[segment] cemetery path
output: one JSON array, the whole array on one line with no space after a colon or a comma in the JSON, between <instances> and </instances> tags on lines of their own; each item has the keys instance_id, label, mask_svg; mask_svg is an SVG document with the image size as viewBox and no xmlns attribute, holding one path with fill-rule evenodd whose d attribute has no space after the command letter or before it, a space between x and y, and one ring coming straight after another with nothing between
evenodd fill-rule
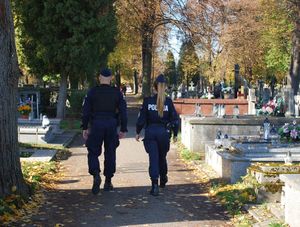
<instances>
[{"instance_id":1,"label":"cemetery path","mask_svg":"<svg viewBox=\"0 0 300 227\"><path fill-rule=\"evenodd\" d=\"M169 182L166 188L162 190L158 197L149 196L150 181L148 175L148 156L144 150L142 142L136 142L134 138L135 134L134 126L137 113L136 107L129 108L129 132L126 139L123 139L117 151L117 171L113 179L113 183L115 188L114 192L104 192L103 190L96 196L91 193L92 177L88 174L87 167L86 149L83 144L80 134L73 143L71 147L72 156L67 160L62 162L65 172L65 176L58 184L56 189L46 193L46 200L40 209L39 214L35 215L31 218L31 224L24 223L22 226L202 226L231 226L230 222L221 206L210 201L207 196L206 186L195 182L196 176L178 159L175 147L173 145L168 155L169 165ZM127 97L130 107L130 102L135 103L134 97ZM101 165L103 162L103 155L101 155Z\"/></svg>"}]
</instances>

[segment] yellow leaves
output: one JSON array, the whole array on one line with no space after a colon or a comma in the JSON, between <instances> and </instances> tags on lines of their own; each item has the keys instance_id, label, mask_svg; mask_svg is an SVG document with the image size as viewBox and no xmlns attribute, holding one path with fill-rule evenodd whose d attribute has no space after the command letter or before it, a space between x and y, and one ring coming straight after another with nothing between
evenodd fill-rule
<instances>
[{"instance_id":1,"label":"yellow leaves","mask_svg":"<svg viewBox=\"0 0 300 227\"><path fill-rule=\"evenodd\" d=\"M54 227L62 227L66 225L59 223L58 223L54 225L56 226Z\"/></svg>"},{"instance_id":2,"label":"yellow leaves","mask_svg":"<svg viewBox=\"0 0 300 227\"><path fill-rule=\"evenodd\" d=\"M60 167L59 163L55 162L43 163L45 162L22 162L22 169L24 177L29 183L34 183L40 186L42 186L46 188L53 188L54 186L53 182L57 182L61 177L61 174L58 174Z\"/></svg>"},{"instance_id":3,"label":"yellow leaves","mask_svg":"<svg viewBox=\"0 0 300 227\"><path fill-rule=\"evenodd\" d=\"M4 213L4 215L0 216L0 222L3 223L1 222L6 223L12 221L13 218L12 217L9 213Z\"/></svg>"},{"instance_id":4,"label":"yellow leaves","mask_svg":"<svg viewBox=\"0 0 300 227\"><path fill-rule=\"evenodd\" d=\"M223 205L224 204L226 203L226 199L225 198L220 201Z\"/></svg>"},{"instance_id":5,"label":"yellow leaves","mask_svg":"<svg viewBox=\"0 0 300 227\"><path fill-rule=\"evenodd\" d=\"M244 200L248 199L249 195L247 192L243 192L240 196L244 199L246 199Z\"/></svg>"},{"instance_id":6,"label":"yellow leaves","mask_svg":"<svg viewBox=\"0 0 300 227\"><path fill-rule=\"evenodd\" d=\"M0 223L7 225L14 221L22 220L22 222L27 223L31 223L31 217L37 213L39 208L45 201L45 197L42 191L35 191L34 195L30 197L29 201L24 201L19 195L13 194L7 197L3 200L0 200L3 213L0 213ZM59 168L59 164L55 162L45 163L37 162L33 163L23 162L22 165L22 169L25 180L30 183L37 188L36 185L41 186L44 188L52 188L55 186L55 182L59 181L61 176L58 172ZM14 193L17 191L17 186L13 185L10 190ZM58 226L64 226L62 224ZM61 208L58 209L62 210Z\"/></svg>"}]
</instances>

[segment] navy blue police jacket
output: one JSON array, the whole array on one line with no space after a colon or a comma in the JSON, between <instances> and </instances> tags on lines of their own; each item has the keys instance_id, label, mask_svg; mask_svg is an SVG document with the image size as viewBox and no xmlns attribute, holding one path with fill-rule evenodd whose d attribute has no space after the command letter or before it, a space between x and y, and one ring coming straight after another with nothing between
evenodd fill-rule
<instances>
[{"instance_id":1,"label":"navy blue police jacket","mask_svg":"<svg viewBox=\"0 0 300 227\"><path fill-rule=\"evenodd\" d=\"M168 97L167 96L164 104L164 108L163 117L160 117L158 114L156 102L157 100L157 95L155 95L144 99L138 118L136 125L136 134L140 134L141 130L145 127L147 128L148 125L155 124L161 124L167 127L173 131L173 135L176 137L178 133L179 122L178 115L173 104L172 100Z\"/></svg>"},{"instance_id":2,"label":"navy blue police jacket","mask_svg":"<svg viewBox=\"0 0 300 227\"><path fill-rule=\"evenodd\" d=\"M127 107L126 102L122 94L118 88L107 85L101 84L90 89L87 94L84 100L82 111L82 129L84 130L88 129L88 125L94 120L110 117L117 118L115 119L120 120L120 132L127 132Z\"/></svg>"}]
</instances>

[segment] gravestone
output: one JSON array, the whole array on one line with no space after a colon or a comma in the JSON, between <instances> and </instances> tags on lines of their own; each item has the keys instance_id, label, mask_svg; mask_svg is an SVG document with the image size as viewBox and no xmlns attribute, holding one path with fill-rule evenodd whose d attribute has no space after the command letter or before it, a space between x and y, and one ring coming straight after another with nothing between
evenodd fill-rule
<instances>
[{"instance_id":1,"label":"gravestone","mask_svg":"<svg viewBox=\"0 0 300 227\"><path fill-rule=\"evenodd\" d=\"M295 116L298 117L299 117L300 113L299 112L300 108L299 110L300 104L300 95L299 94L295 96Z\"/></svg>"},{"instance_id":2,"label":"gravestone","mask_svg":"<svg viewBox=\"0 0 300 227\"><path fill-rule=\"evenodd\" d=\"M265 104L270 101L271 96L271 92L269 88L267 87L266 86L263 90L262 101L263 99L263 104Z\"/></svg>"},{"instance_id":3,"label":"gravestone","mask_svg":"<svg viewBox=\"0 0 300 227\"><path fill-rule=\"evenodd\" d=\"M254 89L249 89L249 93L247 97L248 103L248 114L255 115L256 113L255 104L256 100L255 91Z\"/></svg>"},{"instance_id":4,"label":"gravestone","mask_svg":"<svg viewBox=\"0 0 300 227\"><path fill-rule=\"evenodd\" d=\"M262 80L258 80L258 94L259 100L262 100L263 92L263 90L264 84Z\"/></svg>"},{"instance_id":5,"label":"gravestone","mask_svg":"<svg viewBox=\"0 0 300 227\"><path fill-rule=\"evenodd\" d=\"M285 197L284 200L284 205L283 203L285 210L285 222L291 227L296 227L300 226L300 218L299 220L300 212L300 178L299 174L292 174L286 175L288 174L282 174L281 176L280 174L280 178L285 184L283 191L284 190Z\"/></svg>"},{"instance_id":6,"label":"gravestone","mask_svg":"<svg viewBox=\"0 0 300 227\"><path fill-rule=\"evenodd\" d=\"M287 110L285 115L288 116L294 116L295 114L295 110L294 97L294 93L292 88L288 86L287 87L283 89L284 94L285 102L287 106Z\"/></svg>"},{"instance_id":7,"label":"gravestone","mask_svg":"<svg viewBox=\"0 0 300 227\"><path fill-rule=\"evenodd\" d=\"M234 82L235 80L234 84L235 83L234 87L235 85L234 94L234 98L237 98L237 95L239 87L239 72L240 68L238 64L235 64L234 73Z\"/></svg>"}]
</instances>

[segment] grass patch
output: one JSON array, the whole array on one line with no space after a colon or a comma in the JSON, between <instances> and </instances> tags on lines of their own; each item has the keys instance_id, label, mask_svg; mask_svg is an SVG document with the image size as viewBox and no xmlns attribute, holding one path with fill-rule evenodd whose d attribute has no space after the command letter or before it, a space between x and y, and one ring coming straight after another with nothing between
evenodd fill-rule
<instances>
[{"instance_id":1,"label":"grass patch","mask_svg":"<svg viewBox=\"0 0 300 227\"><path fill-rule=\"evenodd\" d=\"M180 151L181 157L185 160L190 161L194 161L201 160L202 158L200 154L201 153L191 152L187 149L184 149Z\"/></svg>"},{"instance_id":2,"label":"grass patch","mask_svg":"<svg viewBox=\"0 0 300 227\"><path fill-rule=\"evenodd\" d=\"M241 181L234 184L228 184L222 183L212 184L211 187L210 192L210 196L217 198L220 202L221 203L226 207L230 214L234 215L241 214L242 209L243 211L243 205L251 203L255 203L257 198L256 197L255 189L257 186L255 182L256 182L253 176L249 175L243 176Z\"/></svg>"},{"instance_id":3,"label":"grass patch","mask_svg":"<svg viewBox=\"0 0 300 227\"><path fill-rule=\"evenodd\" d=\"M66 130L81 130L81 121L76 119L64 119L66 120L62 120L60 123L60 128Z\"/></svg>"},{"instance_id":4,"label":"grass patch","mask_svg":"<svg viewBox=\"0 0 300 227\"><path fill-rule=\"evenodd\" d=\"M254 188L253 188L248 185L241 182L242 183L238 183L230 185L217 185L212 187L210 191L210 195L217 198L219 202L223 205L229 213L233 215L240 214L243 209L244 204L252 203L256 201L256 196Z\"/></svg>"},{"instance_id":5,"label":"grass patch","mask_svg":"<svg viewBox=\"0 0 300 227\"><path fill-rule=\"evenodd\" d=\"M268 227L287 227L290 225L280 222L273 222L269 224Z\"/></svg>"},{"instance_id":6,"label":"grass patch","mask_svg":"<svg viewBox=\"0 0 300 227\"><path fill-rule=\"evenodd\" d=\"M185 148L183 144L178 140L177 144L178 148L181 158L187 161L195 161L202 160L203 158L203 156L198 152L192 152L190 151L186 148ZM178 138L180 138L179 136Z\"/></svg>"},{"instance_id":7,"label":"grass patch","mask_svg":"<svg viewBox=\"0 0 300 227\"><path fill-rule=\"evenodd\" d=\"M46 144L42 144L26 143L19 143L19 147L21 148L34 149L43 149L60 150L68 150L64 147L59 145Z\"/></svg>"},{"instance_id":8,"label":"grass patch","mask_svg":"<svg viewBox=\"0 0 300 227\"><path fill-rule=\"evenodd\" d=\"M20 157L23 158L27 158L32 156L33 152L23 151L20 152Z\"/></svg>"}]
</instances>

